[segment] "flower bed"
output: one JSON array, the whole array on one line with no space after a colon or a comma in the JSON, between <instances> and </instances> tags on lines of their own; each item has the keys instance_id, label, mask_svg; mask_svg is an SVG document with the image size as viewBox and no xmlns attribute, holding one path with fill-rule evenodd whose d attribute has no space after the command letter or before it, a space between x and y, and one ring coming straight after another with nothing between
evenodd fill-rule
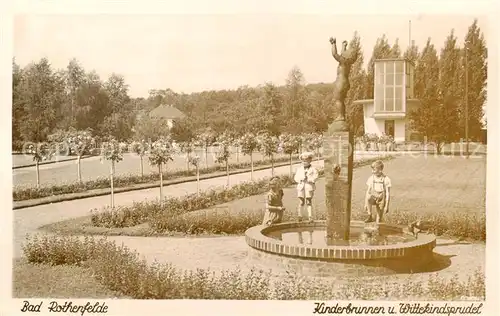
<instances>
[{"instance_id":1,"label":"flower bed","mask_svg":"<svg viewBox=\"0 0 500 316\"><path fill-rule=\"evenodd\" d=\"M281 278L272 278L270 272L251 270L245 273L238 269L226 271L216 274L204 269L193 271L185 271L178 269L167 263L149 265L145 260L140 260L138 254L105 239L48 236L38 237L29 237L23 249L27 259L31 263L55 265L76 265L90 268L96 280L111 290L135 299L228 299L251 300L331 300L331 298L349 300L355 299L374 300L392 299L435 300L453 300L470 298L483 300L485 296L485 274L479 270L465 282L457 281L456 278L444 279L434 275L430 276L427 282L414 282L409 278L401 282L369 282L357 280L340 285L332 280L306 278L293 273Z\"/></svg>"},{"instance_id":2,"label":"flower bed","mask_svg":"<svg viewBox=\"0 0 500 316\"><path fill-rule=\"evenodd\" d=\"M93 180L87 181L81 183L75 182L67 184L36 187L28 187L22 186L14 187L13 196L13 201L21 201L41 198L58 195L85 192L90 190L110 188L110 181L108 177L104 177ZM114 178L114 188L125 187L136 184L142 184L155 182L159 180L159 173L153 173L142 176L136 175L118 176ZM195 176L195 171L179 170L178 171L168 172L164 174L164 180L170 180L183 177ZM223 171L225 171L225 166L214 166L207 168L200 168L200 174L208 174ZM230 170L250 168L250 163L230 164ZM254 162L254 166L260 166L270 164L270 159ZM289 162L288 157L282 157L274 160L275 163Z\"/></svg>"}]
</instances>

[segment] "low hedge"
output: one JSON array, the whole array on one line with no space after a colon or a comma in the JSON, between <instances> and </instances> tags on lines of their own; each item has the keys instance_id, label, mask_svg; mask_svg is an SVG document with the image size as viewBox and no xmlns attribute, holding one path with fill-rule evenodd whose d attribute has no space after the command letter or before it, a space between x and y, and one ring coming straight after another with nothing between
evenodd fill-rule
<instances>
[{"instance_id":1,"label":"low hedge","mask_svg":"<svg viewBox=\"0 0 500 316\"><path fill-rule=\"evenodd\" d=\"M192 194L179 198L168 198L163 201L163 206L160 205L160 201L135 202L132 206L125 206L112 208L108 206L101 210L95 209L91 211L91 219L92 225L109 228L114 227L120 228L133 226L148 222L153 230L157 232L165 231L169 221L176 216L186 213L214 206L220 204L247 197L264 193L268 190L267 186L269 179L263 179L258 181L241 183L228 189L226 187L222 187L203 192L198 196L197 194ZM279 176L283 186L289 186L293 184L293 180L289 175ZM380 158L367 159L354 163L354 167L369 164ZM391 159L391 156L386 156L381 159ZM321 176L323 171L319 170Z\"/></svg>"},{"instance_id":2,"label":"low hedge","mask_svg":"<svg viewBox=\"0 0 500 316\"><path fill-rule=\"evenodd\" d=\"M95 278L110 290L119 292L134 299L197 299L282 300L329 300L333 299L351 300L355 299L370 300L397 299L430 300L442 300L473 299L485 300L485 275L480 269L465 282L457 281L456 277L449 279L444 279L434 275L430 276L427 282L414 282L409 278L401 282L371 282L361 279L351 281L341 285L332 280L308 278L291 273L282 277L272 277L271 272L252 270L245 272L238 269L216 273L203 269L193 271L181 270L169 264L154 263L150 265L144 260L139 260L139 254L105 239L49 236L29 237L23 248L25 256L29 262L56 265L64 264L85 266L91 269Z\"/></svg>"},{"instance_id":3,"label":"low hedge","mask_svg":"<svg viewBox=\"0 0 500 316\"><path fill-rule=\"evenodd\" d=\"M107 189L111 186L109 177L100 177L96 179L82 182L75 182L64 184L50 185L37 187L31 186L15 186L13 190L13 201L21 201L41 198L58 195L84 192L96 189ZM155 182L159 181L159 173L150 173L143 176L134 174L128 175L118 176L114 178L114 188L125 187L136 184L142 184ZM185 177L195 176L195 170L178 170L171 172L165 172L163 178L166 181L178 178ZM207 168L200 168L200 174L207 174L226 171L225 166L221 165L217 165ZM229 164L231 170L251 168L251 163L246 163ZM271 164L269 159L254 161L254 167ZM274 163L281 163L290 161L288 157L282 157L274 159Z\"/></svg>"},{"instance_id":4,"label":"low hedge","mask_svg":"<svg viewBox=\"0 0 500 316\"><path fill-rule=\"evenodd\" d=\"M268 179L263 179L258 181L241 183L230 188L221 187L202 192L198 196L196 193L187 195L180 198L169 198L165 199L161 207L159 200L140 202L135 202L130 206L120 206L113 208L107 206L101 210L93 209L91 212L91 222L93 226L112 228L119 228L135 226L150 221L150 225L161 230L162 222L157 221L165 215L170 218L189 212L206 208L246 197L263 193L267 190ZM291 185L294 181L288 176L280 176L281 181L286 185Z\"/></svg>"}]
</instances>

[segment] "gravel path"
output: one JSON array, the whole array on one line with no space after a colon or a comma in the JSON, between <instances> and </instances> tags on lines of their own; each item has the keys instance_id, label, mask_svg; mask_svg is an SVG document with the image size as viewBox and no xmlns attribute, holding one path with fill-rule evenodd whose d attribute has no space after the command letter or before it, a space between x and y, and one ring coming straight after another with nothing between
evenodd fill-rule
<instances>
[{"instance_id":1,"label":"gravel path","mask_svg":"<svg viewBox=\"0 0 500 316\"><path fill-rule=\"evenodd\" d=\"M194 270L198 268L209 269L213 271L231 270L238 266L244 271L249 271L251 267L247 262L247 255L248 247L243 237L183 238L148 238L146 243L146 237L131 237L113 236L108 239L138 251L142 257L151 263L155 261L166 263L171 263L178 268ZM452 240L440 239L434 251L439 260L450 262L442 265L448 266L439 271L432 271L410 275L406 274L391 276L391 278L405 279L409 277L416 281L427 281L430 275L438 272L440 277L451 279L457 277L460 281L465 281L478 269L485 271L484 259L479 261L478 258L485 258L485 244L459 244ZM370 277L371 281L387 280L387 276Z\"/></svg>"},{"instance_id":2,"label":"gravel path","mask_svg":"<svg viewBox=\"0 0 500 316\"><path fill-rule=\"evenodd\" d=\"M37 206L14 210L14 258L21 256L21 245L25 238L26 234L31 234L37 231L40 226L73 218L89 215L90 210L95 209L99 209L106 205L110 205L110 196L95 197ZM156 200L159 196L159 188L153 188L151 189L139 190L120 193L115 194L115 206L120 206L131 205L135 202L147 200ZM164 196L177 197L197 192L197 182L187 182L185 183L177 184L164 187ZM227 177L219 177L200 181L200 190L203 191L213 188L227 185ZM235 185L239 183L250 181L251 177L250 173L242 173L230 176L230 185ZM271 169L254 171L254 179L259 179L271 176ZM288 174L290 169L288 166L275 168L275 174L280 175ZM317 161L313 164L319 167L323 165L322 161Z\"/></svg>"}]
</instances>

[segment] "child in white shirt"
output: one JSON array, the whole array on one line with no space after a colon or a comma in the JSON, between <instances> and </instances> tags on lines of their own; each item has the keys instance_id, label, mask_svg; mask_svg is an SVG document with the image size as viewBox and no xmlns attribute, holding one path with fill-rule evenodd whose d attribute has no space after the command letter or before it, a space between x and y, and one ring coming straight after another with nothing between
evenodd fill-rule
<instances>
[{"instance_id":1,"label":"child in white shirt","mask_svg":"<svg viewBox=\"0 0 500 316\"><path fill-rule=\"evenodd\" d=\"M369 223L374 221L372 214L372 206L375 206L377 212L375 221L378 223L382 221L383 215L388 213L389 208L390 194L391 182L390 178L383 173L384 165L380 159L371 164L372 170L372 175L368 179L366 183L367 187L365 198L365 209L369 215L365 222Z\"/></svg>"},{"instance_id":2,"label":"child in white shirt","mask_svg":"<svg viewBox=\"0 0 500 316\"><path fill-rule=\"evenodd\" d=\"M315 154L311 152L304 152L300 157L302 164L297 170L294 177L294 180L297 184L297 192L299 200L298 210L298 220L301 221L304 214L304 205L306 209L309 222L313 222L312 215L312 199L314 195L315 188L315 183L318 178L318 172L316 168L311 165L312 160Z\"/></svg>"}]
</instances>

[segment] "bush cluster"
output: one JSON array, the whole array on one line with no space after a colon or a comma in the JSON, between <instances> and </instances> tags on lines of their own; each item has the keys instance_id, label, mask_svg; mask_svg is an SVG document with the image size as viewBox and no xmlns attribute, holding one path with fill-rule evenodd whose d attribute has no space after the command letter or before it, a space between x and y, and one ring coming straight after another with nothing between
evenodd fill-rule
<instances>
[{"instance_id":1,"label":"bush cluster","mask_svg":"<svg viewBox=\"0 0 500 316\"><path fill-rule=\"evenodd\" d=\"M215 188L198 194L191 194L178 198L169 198L165 199L161 207L159 200L153 201L137 202L130 206L116 207L114 210L108 207L102 210L92 210L91 221L94 226L107 227L128 227L138 225L147 222L157 231L162 231L165 224L163 219L169 220L182 214L197 210L203 209L242 198L263 193L267 190L268 178L253 182L244 182L230 188L223 187ZM281 176L280 179L286 185L290 185L293 180L288 176Z\"/></svg>"},{"instance_id":2,"label":"bush cluster","mask_svg":"<svg viewBox=\"0 0 500 316\"><path fill-rule=\"evenodd\" d=\"M59 195L85 192L96 189L108 189L110 186L109 177L101 177L96 179L82 182L75 182L64 184L49 185L37 187L31 186L16 186L13 190L13 201L19 201L42 198L46 197ZM153 183L159 181L159 174L154 172L143 176L134 174L132 175L125 175L114 177L114 187L117 188L138 184ZM170 180L185 177L196 176L194 169L189 171L184 169L164 173L163 180ZM220 165L217 165L206 168L200 168L200 174L208 174L218 172L226 171L225 166ZM246 162L244 163L230 164L230 169L234 170L250 168L250 163ZM257 166L267 165L271 163L269 159L255 161L253 166ZM273 160L276 163L289 162L289 158L285 157L280 157Z\"/></svg>"},{"instance_id":3,"label":"bush cluster","mask_svg":"<svg viewBox=\"0 0 500 316\"><path fill-rule=\"evenodd\" d=\"M181 270L169 264L154 263L150 265L144 260L139 260L139 254L105 239L52 236L46 235L39 237L29 237L23 249L29 262L56 265L78 265L90 268L95 278L111 290L116 291L135 299L184 299L269 300L331 300L332 298L348 300L359 299L371 300L392 299L412 299L416 300L435 299L439 300L474 299L485 299L485 277L483 271L478 271L465 282L458 281L458 278L444 279L433 274L426 283L412 282L411 277L403 282L372 283L361 280L355 280L340 285L333 280L307 278L293 273L280 277L272 276L271 271L255 270L243 271L238 268L217 273L202 268L195 271Z\"/></svg>"}]
</instances>

